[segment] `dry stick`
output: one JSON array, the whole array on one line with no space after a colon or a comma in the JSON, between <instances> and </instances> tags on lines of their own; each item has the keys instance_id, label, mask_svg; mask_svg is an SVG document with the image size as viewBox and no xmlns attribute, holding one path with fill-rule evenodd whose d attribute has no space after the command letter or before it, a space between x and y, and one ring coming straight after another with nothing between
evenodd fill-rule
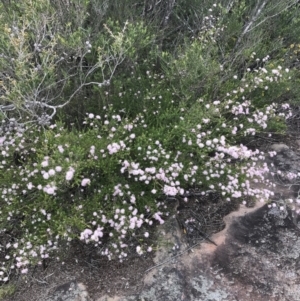
<instances>
[{"instance_id":1,"label":"dry stick","mask_svg":"<svg viewBox=\"0 0 300 301\"><path fill-rule=\"evenodd\" d=\"M203 241L199 241L199 242L190 247L186 249L180 253L174 256L169 259L162 262L154 266L153 266L145 271L144 273L146 273L153 269L163 265L182 255L193 248L200 244ZM208 240L211 242L213 241ZM216 245L214 242L213 243Z\"/></svg>"}]
</instances>

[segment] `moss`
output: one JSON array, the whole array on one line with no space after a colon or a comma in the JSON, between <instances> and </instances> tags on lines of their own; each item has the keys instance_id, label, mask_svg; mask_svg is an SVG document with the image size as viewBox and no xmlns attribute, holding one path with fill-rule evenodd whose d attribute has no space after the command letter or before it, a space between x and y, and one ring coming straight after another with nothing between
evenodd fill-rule
<instances>
[{"instance_id":1,"label":"moss","mask_svg":"<svg viewBox=\"0 0 300 301\"><path fill-rule=\"evenodd\" d=\"M1 286L0 287L0 300L6 300L3 298L11 296L15 293L15 286L10 284L5 284Z\"/></svg>"}]
</instances>

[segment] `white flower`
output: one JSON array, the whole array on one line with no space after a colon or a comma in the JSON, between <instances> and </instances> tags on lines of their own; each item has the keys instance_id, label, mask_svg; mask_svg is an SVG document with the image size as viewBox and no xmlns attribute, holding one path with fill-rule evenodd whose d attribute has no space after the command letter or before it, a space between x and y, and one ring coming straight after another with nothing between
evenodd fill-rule
<instances>
[{"instance_id":1,"label":"white flower","mask_svg":"<svg viewBox=\"0 0 300 301\"><path fill-rule=\"evenodd\" d=\"M164 185L164 189L163 190L166 195L171 196L176 196L177 192L177 189L174 187L168 185Z\"/></svg>"},{"instance_id":2,"label":"white flower","mask_svg":"<svg viewBox=\"0 0 300 301\"><path fill-rule=\"evenodd\" d=\"M58 189L54 186L47 185L47 186L43 188L44 192L50 195L54 195L55 194L55 190Z\"/></svg>"},{"instance_id":3,"label":"white flower","mask_svg":"<svg viewBox=\"0 0 300 301\"><path fill-rule=\"evenodd\" d=\"M81 183L81 186L85 186L84 187L90 184L91 180L90 182L90 179L84 178Z\"/></svg>"},{"instance_id":4,"label":"white flower","mask_svg":"<svg viewBox=\"0 0 300 301\"><path fill-rule=\"evenodd\" d=\"M50 176L54 176L55 174L55 170L54 169L50 169L48 172L48 173Z\"/></svg>"},{"instance_id":5,"label":"white flower","mask_svg":"<svg viewBox=\"0 0 300 301\"><path fill-rule=\"evenodd\" d=\"M61 144L60 146L59 144L58 149L60 153L63 153L64 151L64 149Z\"/></svg>"},{"instance_id":6,"label":"white flower","mask_svg":"<svg viewBox=\"0 0 300 301\"><path fill-rule=\"evenodd\" d=\"M133 125L131 124L127 124L129 125L125 125L124 128L129 131L131 131L133 127Z\"/></svg>"},{"instance_id":7,"label":"white flower","mask_svg":"<svg viewBox=\"0 0 300 301\"><path fill-rule=\"evenodd\" d=\"M3 144L3 143L6 139L6 137L4 136L2 137L0 137L0 145Z\"/></svg>"},{"instance_id":8,"label":"white flower","mask_svg":"<svg viewBox=\"0 0 300 301\"><path fill-rule=\"evenodd\" d=\"M30 191L34 186L31 182L27 184L27 187Z\"/></svg>"},{"instance_id":9,"label":"white flower","mask_svg":"<svg viewBox=\"0 0 300 301\"><path fill-rule=\"evenodd\" d=\"M48 161L46 160L41 163L42 167L47 167L48 165Z\"/></svg>"},{"instance_id":10,"label":"white flower","mask_svg":"<svg viewBox=\"0 0 300 301\"><path fill-rule=\"evenodd\" d=\"M49 175L46 171L43 175L44 180L45 179L49 179Z\"/></svg>"},{"instance_id":11,"label":"white flower","mask_svg":"<svg viewBox=\"0 0 300 301\"><path fill-rule=\"evenodd\" d=\"M61 172L62 171L62 167L60 166L56 166L55 169L57 172Z\"/></svg>"},{"instance_id":12,"label":"white flower","mask_svg":"<svg viewBox=\"0 0 300 301\"><path fill-rule=\"evenodd\" d=\"M264 68L261 69L264 73L268 73L268 71Z\"/></svg>"},{"instance_id":13,"label":"white flower","mask_svg":"<svg viewBox=\"0 0 300 301\"><path fill-rule=\"evenodd\" d=\"M143 252L140 246L138 246L137 245L136 250L139 255L142 255L143 253Z\"/></svg>"},{"instance_id":14,"label":"white flower","mask_svg":"<svg viewBox=\"0 0 300 301\"><path fill-rule=\"evenodd\" d=\"M66 180L69 181L73 178L75 170L71 167L67 173L66 174Z\"/></svg>"}]
</instances>

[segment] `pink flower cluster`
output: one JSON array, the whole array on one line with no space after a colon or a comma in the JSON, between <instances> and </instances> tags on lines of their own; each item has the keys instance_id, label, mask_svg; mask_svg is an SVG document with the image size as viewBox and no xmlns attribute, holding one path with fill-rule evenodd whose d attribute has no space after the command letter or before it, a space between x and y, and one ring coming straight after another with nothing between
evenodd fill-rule
<instances>
[{"instance_id":1,"label":"pink flower cluster","mask_svg":"<svg viewBox=\"0 0 300 301\"><path fill-rule=\"evenodd\" d=\"M86 242L87 243L91 241L98 242L99 242L99 238L102 238L103 236L103 227L99 227L99 225L96 230L92 231L91 229L85 229L80 235L80 239Z\"/></svg>"},{"instance_id":2,"label":"pink flower cluster","mask_svg":"<svg viewBox=\"0 0 300 301\"><path fill-rule=\"evenodd\" d=\"M125 149L126 147L125 143L122 141L118 142L120 143L115 143L115 142L111 144L110 143L107 147L108 150L110 155L111 155L118 152L119 151Z\"/></svg>"}]
</instances>

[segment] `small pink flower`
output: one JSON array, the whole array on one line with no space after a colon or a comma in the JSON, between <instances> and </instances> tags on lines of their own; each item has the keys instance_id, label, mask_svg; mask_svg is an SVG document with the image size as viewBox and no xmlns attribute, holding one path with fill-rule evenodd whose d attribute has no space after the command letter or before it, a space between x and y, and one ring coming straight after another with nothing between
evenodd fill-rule
<instances>
[{"instance_id":1,"label":"small pink flower","mask_svg":"<svg viewBox=\"0 0 300 301\"><path fill-rule=\"evenodd\" d=\"M64 148L60 145L58 147L59 152L62 153L64 152Z\"/></svg>"},{"instance_id":2,"label":"small pink flower","mask_svg":"<svg viewBox=\"0 0 300 301\"><path fill-rule=\"evenodd\" d=\"M31 182L27 184L27 187L30 191L34 186Z\"/></svg>"},{"instance_id":3,"label":"small pink flower","mask_svg":"<svg viewBox=\"0 0 300 301\"><path fill-rule=\"evenodd\" d=\"M86 229L81 233L80 238L81 240L85 240L89 238L89 235L90 237L93 233L92 230L88 229Z\"/></svg>"},{"instance_id":4,"label":"small pink flower","mask_svg":"<svg viewBox=\"0 0 300 301\"><path fill-rule=\"evenodd\" d=\"M60 166L56 166L55 169L57 172L61 172L62 171L62 167Z\"/></svg>"},{"instance_id":5,"label":"small pink flower","mask_svg":"<svg viewBox=\"0 0 300 301\"><path fill-rule=\"evenodd\" d=\"M75 170L71 167L67 173L66 174L66 180L68 181L72 180L72 179L74 175Z\"/></svg>"},{"instance_id":6,"label":"small pink flower","mask_svg":"<svg viewBox=\"0 0 300 301\"><path fill-rule=\"evenodd\" d=\"M85 186L89 185L91 181L89 180L91 179L85 178L84 178L81 183L81 186L85 187Z\"/></svg>"},{"instance_id":7,"label":"small pink flower","mask_svg":"<svg viewBox=\"0 0 300 301\"><path fill-rule=\"evenodd\" d=\"M0 137L0 145L3 144L3 143L6 139L5 135L4 137Z\"/></svg>"},{"instance_id":8,"label":"small pink flower","mask_svg":"<svg viewBox=\"0 0 300 301\"><path fill-rule=\"evenodd\" d=\"M55 170L54 169L50 169L48 172L48 173L50 176L54 176L55 174Z\"/></svg>"},{"instance_id":9,"label":"small pink flower","mask_svg":"<svg viewBox=\"0 0 300 301\"><path fill-rule=\"evenodd\" d=\"M46 171L43 175L44 180L45 179L49 179L49 175Z\"/></svg>"},{"instance_id":10,"label":"small pink flower","mask_svg":"<svg viewBox=\"0 0 300 301\"><path fill-rule=\"evenodd\" d=\"M47 167L49 163L48 162L46 159L45 161L44 161L41 163L42 167Z\"/></svg>"},{"instance_id":11,"label":"small pink flower","mask_svg":"<svg viewBox=\"0 0 300 301\"><path fill-rule=\"evenodd\" d=\"M136 252L140 255L144 254L143 253L143 252L140 246L137 246L136 248Z\"/></svg>"}]
</instances>

